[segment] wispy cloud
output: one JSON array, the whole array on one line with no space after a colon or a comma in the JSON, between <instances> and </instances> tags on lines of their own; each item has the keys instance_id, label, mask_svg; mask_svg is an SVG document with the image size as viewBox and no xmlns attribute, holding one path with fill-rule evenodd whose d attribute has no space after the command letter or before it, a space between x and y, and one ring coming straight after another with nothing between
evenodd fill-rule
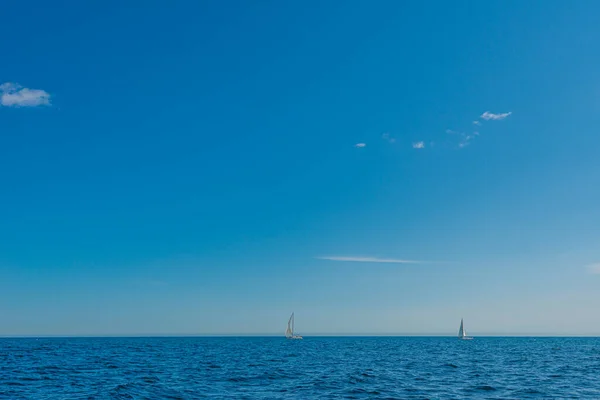
<instances>
[{"instance_id":1,"label":"wispy cloud","mask_svg":"<svg viewBox=\"0 0 600 400\"><path fill-rule=\"evenodd\" d=\"M415 149L424 149L425 147L425 143L422 141L418 141L420 142L413 142L412 147Z\"/></svg>"},{"instance_id":2,"label":"wispy cloud","mask_svg":"<svg viewBox=\"0 0 600 400\"><path fill-rule=\"evenodd\" d=\"M358 143L353 146L356 148L362 148L366 147L366 143Z\"/></svg>"},{"instance_id":3,"label":"wispy cloud","mask_svg":"<svg viewBox=\"0 0 600 400\"><path fill-rule=\"evenodd\" d=\"M466 135L466 134L462 136L462 139L460 143L459 144L459 148L463 148L470 144L470 142L475 136L475 134L471 135Z\"/></svg>"},{"instance_id":4,"label":"wispy cloud","mask_svg":"<svg viewBox=\"0 0 600 400\"><path fill-rule=\"evenodd\" d=\"M315 259L323 260L343 262L352 262L375 263L384 263L407 264L415 264L424 263L424 261L411 260L397 259L381 258L373 257L363 257L341 256L320 256Z\"/></svg>"},{"instance_id":5,"label":"wispy cloud","mask_svg":"<svg viewBox=\"0 0 600 400\"><path fill-rule=\"evenodd\" d=\"M512 112L509 112L497 114L486 111L480 117L481 119L488 120L502 120L506 118L512 114Z\"/></svg>"},{"instance_id":6,"label":"wispy cloud","mask_svg":"<svg viewBox=\"0 0 600 400\"><path fill-rule=\"evenodd\" d=\"M481 125L480 121L475 120L474 122L473 120L473 124L479 126Z\"/></svg>"},{"instance_id":7,"label":"wispy cloud","mask_svg":"<svg viewBox=\"0 0 600 400\"><path fill-rule=\"evenodd\" d=\"M594 274L599 274L600 276L600 263L596 263L596 264L587 265L586 268L589 273Z\"/></svg>"},{"instance_id":8,"label":"wispy cloud","mask_svg":"<svg viewBox=\"0 0 600 400\"><path fill-rule=\"evenodd\" d=\"M459 140L458 144L458 148L463 148L469 145L472 139L473 139L477 136L479 136L479 132L477 131L473 132L472 134L468 134L464 132L460 132L451 130L452 129L447 129L445 133L458 136Z\"/></svg>"},{"instance_id":9,"label":"wispy cloud","mask_svg":"<svg viewBox=\"0 0 600 400\"><path fill-rule=\"evenodd\" d=\"M25 88L16 83L7 82L0 85L0 103L2 106L13 107L35 107L45 105L50 105L50 94L43 90Z\"/></svg>"},{"instance_id":10,"label":"wispy cloud","mask_svg":"<svg viewBox=\"0 0 600 400\"><path fill-rule=\"evenodd\" d=\"M390 143L395 143L396 141L396 139L392 137L391 137L390 133L383 133L381 138L389 142Z\"/></svg>"}]
</instances>

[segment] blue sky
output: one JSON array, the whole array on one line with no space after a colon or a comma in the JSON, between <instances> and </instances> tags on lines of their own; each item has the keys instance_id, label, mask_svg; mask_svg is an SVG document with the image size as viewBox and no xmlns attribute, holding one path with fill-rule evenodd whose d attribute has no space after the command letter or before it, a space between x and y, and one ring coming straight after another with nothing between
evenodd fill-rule
<instances>
[{"instance_id":1,"label":"blue sky","mask_svg":"<svg viewBox=\"0 0 600 400\"><path fill-rule=\"evenodd\" d=\"M0 252L0 335L283 333L289 313L295 310L298 333L455 333L463 316L471 333L600 334L597 306L600 302L600 99L598 1L542 1L440 2L360 1L256 2L66 1L51 5L41 1L4 3L0 37Z\"/></svg>"}]
</instances>

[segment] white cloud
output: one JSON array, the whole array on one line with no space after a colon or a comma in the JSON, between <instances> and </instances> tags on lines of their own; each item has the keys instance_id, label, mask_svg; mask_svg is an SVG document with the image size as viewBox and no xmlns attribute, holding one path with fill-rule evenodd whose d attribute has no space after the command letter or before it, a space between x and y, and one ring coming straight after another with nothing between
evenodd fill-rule
<instances>
[{"instance_id":1,"label":"white cloud","mask_svg":"<svg viewBox=\"0 0 600 400\"><path fill-rule=\"evenodd\" d=\"M469 145L471 140L480 134L478 133L480 132L474 132L473 135L462 134L462 139L460 143L459 144L459 148L463 148Z\"/></svg>"},{"instance_id":2,"label":"white cloud","mask_svg":"<svg viewBox=\"0 0 600 400\"><path fill-rule=\"evenodd\" d=\"M482 124L478 121L476 120L472 122L474 123L473 124L478 126Z\"/></svg>"},{"instance_id":3,"label":"white cloud","mask_svg":"<svg viewBox=\"0 0 600 400\"><path fill-rule=\"evenodd\" d=\"M0 85L0 103L2 106L13 107L33 107L45 105L50 105L50 95L45 90L24 88L18 84L9 82Z\"/></svg>"},{"instance_id":4,"label":"white cloud","mask_svg":"<svg viewBox=\"0 0 600 400\"><path fill-rule=\"evenodd\" d=\"M512 112L508 112L504 113L496 114L486 111L479 117L485 120L502 120L506 118L512 114Z\"/></svg>"},{"instance_id":5,"label":"white cloud","mask_svg":"<svg viewBox=\"0 0 600 400\"><path fill-rule=\"evenodd\" d=\"M600 274L600 263L595 263L597 264L593 264L586 266L586 270L587 269L589 273L594 274Z\"/></svg>"},{"instance_id":6,"label":"white cloud","mask_svg":"<svg viewBox=\"0 0 600 400\"><path fill-rule=\"evenodd\" d=\"M322 260L334 261L349 262L379 263L385 263L408 264L414 264L423 263L423 261L408 260L400 259L392 259L372 257L360 257L338 256L324 256L315 258Z\"/></svg>"},{"instance_id":7,"label":"white cloud","mask_svg":"<svg viewBox=\"0 0 600 400\"><path fill-rule=\"evenodd\" d=\"M455 135L459 138L458 147L459 148L463 148L469 145L472 139L473 139L478 136L479 136L479 132L475 130L472 134L468 134L464 132L455 131L448 129L446 131L447 134Z\"/></svg>"},{"instance_id":8,"label":"white cloud","mask_svg":"<svg viewBox=\"0 0 600 400\"><path fill-rule=\"evenodd\" d=\"M357 148L362 148L366 147L366 144L364 143L358 143L353 146Z\"/></svg>"},{"instance_id":9,"label":"white cloud","mask_svg":"<svg viewBox=\"0 0 600 400\"><path fill-rule=\"evenodd\" d=\"M425 148L425 145L423 141L418 141L420 142L413 142L412 147L415 149L421 149Z\"/></svg>"},{"instance_id":10,"label":"white cloud","mask_svg":"<svg viewBox=\"0 0 600 400\"><path fill-rule=\"evenodd\" d=\"M391 136L389 133L384 133L383 135L382 133L382 138L390 143L395 143L396 141L396 139L392 137Z\"/></svg>"}]
</instances>

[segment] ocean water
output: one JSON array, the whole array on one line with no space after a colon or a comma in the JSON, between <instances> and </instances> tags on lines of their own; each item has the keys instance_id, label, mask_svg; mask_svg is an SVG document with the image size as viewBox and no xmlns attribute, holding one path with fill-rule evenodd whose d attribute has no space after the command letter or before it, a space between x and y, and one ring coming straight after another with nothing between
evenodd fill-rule
<instances>
[{"instance_id":1,"label":"ocean water","mask_svg":"<svg viewBox=\"0 0 600 400\"><path fill-rule=\"evenodd\" d=\"M88 338L0 339L0 399L365 399L600 399L600 338L476 338L470 342L454 338L378 337L307 337L299 342L277 337L255 338Z\"/></svg>"}]
</instances>

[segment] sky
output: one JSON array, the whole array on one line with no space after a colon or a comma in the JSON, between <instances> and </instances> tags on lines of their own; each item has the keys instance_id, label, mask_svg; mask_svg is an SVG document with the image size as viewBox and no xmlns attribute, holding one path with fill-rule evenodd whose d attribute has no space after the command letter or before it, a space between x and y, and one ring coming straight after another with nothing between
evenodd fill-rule
<instances>
[{"instance_id":1,"label":"sky","mask_svg":"<svg viewBox=\"0 0 600 400\"><path fill-rule=\"evenodd\" d=\"M288 317L294 310L298 334L456 334L462 316L469 334L600 335L600 33L597 1L336 1L76 1L3 2L0 39L0 335L283 334Z\"/></svg>"}]
</instances>

